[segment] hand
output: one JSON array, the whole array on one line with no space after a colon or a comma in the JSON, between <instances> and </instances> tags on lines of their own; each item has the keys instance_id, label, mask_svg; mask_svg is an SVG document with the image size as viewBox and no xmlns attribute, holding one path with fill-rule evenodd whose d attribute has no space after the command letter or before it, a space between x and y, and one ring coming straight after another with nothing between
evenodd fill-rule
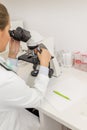
<instances>
[{"instance_id":1,"label":"hand","mask_svg":"<svg viewBox=\"0 0 87 130\"><path fill-rule=\"evenodd\" d=\"M17 41L12 38L11 39L9 45L9 52L8 57L11 58L16 58L17 55L19 51L20 47L20 41Z\"/></svg>"},{"instance_id":2,"label":"hand","mask_svg":"<svg viewBox=\"0 0 87 130\"><path fill-rule=\"evenodd\" d=\"M49 66L50 58L51 60L51 55L47 49L42 48L41 50L43 51L41 53L37 52L38 57L40 61L40 65L47 67Z\"/></svg>"}]
</instances>

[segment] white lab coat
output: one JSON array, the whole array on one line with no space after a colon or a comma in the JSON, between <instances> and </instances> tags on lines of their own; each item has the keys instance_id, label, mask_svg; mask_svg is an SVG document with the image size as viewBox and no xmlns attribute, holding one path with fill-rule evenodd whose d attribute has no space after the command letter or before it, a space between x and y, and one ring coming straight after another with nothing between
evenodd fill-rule
<instances>
[{"instance_id":1,"label":"white lab coat","mask_svg":"<svg viewBox=\"0 0 87 130\"><path fill-rule=\"evenodd\" d=\"M27 85L26 85L25 81L20 78L17 74L11 71L8 71L4 68L0 66L0 130L39 130L39 128L40 126L38 117L37 117L26 110L25 108L35 107L36 109L40 104L40 102L43 97L45 94L45 93L49 80L48 76L44 75L40 73L37 77L34 84L33 88L31 88Z\"/></svg>"}]
</instances>

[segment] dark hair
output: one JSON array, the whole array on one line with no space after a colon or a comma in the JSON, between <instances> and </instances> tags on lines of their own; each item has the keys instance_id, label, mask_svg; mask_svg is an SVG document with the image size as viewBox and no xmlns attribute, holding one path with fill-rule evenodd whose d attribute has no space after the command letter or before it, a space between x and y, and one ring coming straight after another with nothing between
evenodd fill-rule
<instances>
[{"instance_id":1,"label":"dark hair","mask_svg":"<svg viewBox=\"0 0 87 130\"><path fill-rule=\"evenodd\" d=\"M9 21L9 14L6 8L3 4L0 3L0 29L2 30L8 25Z\"/></svg>"}]
</instances>

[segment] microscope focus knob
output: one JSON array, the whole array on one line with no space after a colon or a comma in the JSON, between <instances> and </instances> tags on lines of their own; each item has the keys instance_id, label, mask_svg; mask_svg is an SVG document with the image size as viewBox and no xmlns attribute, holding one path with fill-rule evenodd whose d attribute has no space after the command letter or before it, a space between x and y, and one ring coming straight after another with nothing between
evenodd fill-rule
<instances>
[{"instance_id":1,"label":"microscope focus knob","mask_svg":"<svg viewBox=\"0 0 87 130\"><path fill-rule=\"evenodd\" d=\"M36 77L38 75L39 71L40 70L33 70L31 73L32 76Z\"/></svg>"},{"instance_id":2,"label":"microscope focus knob","mask_svg":"<svg viewBox=\"0 0 87 130\"><path fill-rule=\"evenodd\" d=\"M51 78L54 72L55 71L51 68L49 68L49 73L48 74L49 78Z\"/></svg>"}]
</instances>

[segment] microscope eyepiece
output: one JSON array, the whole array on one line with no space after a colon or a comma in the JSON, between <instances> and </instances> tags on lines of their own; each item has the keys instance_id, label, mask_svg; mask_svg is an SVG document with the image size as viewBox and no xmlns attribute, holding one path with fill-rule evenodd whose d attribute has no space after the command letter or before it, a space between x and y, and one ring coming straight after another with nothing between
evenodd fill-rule
<instances>
[{"instance_id":1,"label":"microscope eyepiece","mask_svg":"<svg viewBox=\"0 0 87 130\"><path fill-rule=\"evenodd\" d=\"M31 38L30 32L21 28L22 27L17 27L16 30L9 30L9 33L10 35L14 40L26 42Z\"/></svg>"}]
</instances>

